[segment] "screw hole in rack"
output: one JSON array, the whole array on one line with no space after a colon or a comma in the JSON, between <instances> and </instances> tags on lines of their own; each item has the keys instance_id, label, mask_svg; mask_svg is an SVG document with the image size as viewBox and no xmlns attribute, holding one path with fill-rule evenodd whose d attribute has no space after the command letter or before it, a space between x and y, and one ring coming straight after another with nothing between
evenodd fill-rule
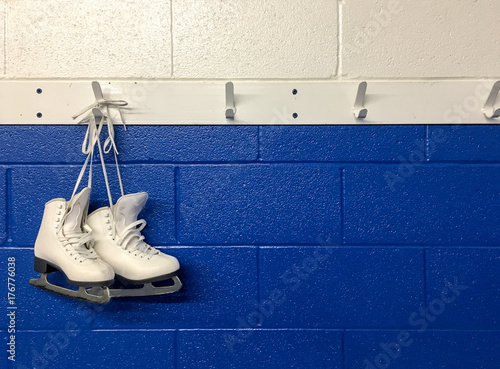
<instances>
[{"instance_id":1,"label":"screw hole in rack","mask_svg":"<svg viewBox=\"0 0 500 369\"><path fill-rule=\"evenodd\" d=\"M39 118L43 117L42 116L42 113L40 112L39 112L35 115Z\"/></svg>"},{"instance_id":2,"label":"screw hole in rack","mask_svg":"<svg viewBox=\"0 0 500 369\"><path fill-rule=\"evenodd\" d=\"M42 93L42 89L41 88L37 88L36 92L37 94L41 94Z\"/></svg>"},{"instance_id":3,"label":"screw hole in rack","mask_svg":"<svg viewBox=\"0 0 500 369\"><path fill-rule=\"evenodd\" d=\"M298 118L298 114L297 113L293 113L292 116L294 119Z\"/></svg>"},{"instance_id":4,"label":"screw hole in rack","mask_svg":"<svg viewBox=\"0 0 500 369\"><path fill-rule=\"evenodd\" d=\"M298 91L297 89L293 89L292 92L293 95L295 95L299 92Z\"/></svg>"}]
</instances>

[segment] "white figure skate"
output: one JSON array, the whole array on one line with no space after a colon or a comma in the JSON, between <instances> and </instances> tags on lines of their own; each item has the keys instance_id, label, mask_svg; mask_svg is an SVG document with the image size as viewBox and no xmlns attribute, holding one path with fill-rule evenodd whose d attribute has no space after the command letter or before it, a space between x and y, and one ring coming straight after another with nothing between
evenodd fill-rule
<instances>
[{"instance_id":1,"label":"white figure skate","mask_svg":"<svg viewBox=\"0 0 500 369\"><path fill-rule=\"evenodd\" d=\"M64 199L54 199L46 203L43 218L35 244L35 271L42 274L40 278L30 280L30 284L55 293L82 300L92 302L103 303L109 301L109 290L105 287L112 283L114 278L114 271L109 265L102 261L92 248L93 238L90 228L83 223L88 207L90 192L90 188L86 188L68 202ZM59 270L64 274L69 284L80 287L77 291L52 284L47 279L47 274ZM102 291L97 295L88 292L86 287L96 287Z\"/></svg>"},{"instance_id":2,"label":"white figure skate","mask_svg":"<svg viewBox=\"0 0 500 369\"><path fill-rule=\"evenodd\" d=\"M146 224L146 220L137 220L138 215L145 205L148 195L144 192L128 194L119 198L113 208L105 207L99 209L90 214L87 220L87 224L92 229L95 239L94 249L104 261L111 265L115 272L115 277L125 285L145 285L141 288L109 289L110 297L144 296L169 294L177 291L183 286L177 274L180 268L178 260L174 257L163 253L146 243L141 233ZM155 287L153 282L172 280L174 285Z\"/></svg>"},{"instance_id":3,"label":"white figure skate","mask_svg":"<svg viewBox=\"0 0 500 369\"><path fill-rule=\"evenodd\" d=\"M65 296L90 302L101 303L108 302L110 298L107 286L114 281L114 271L109 265L102 261L98 255L93 249L94 239L90 228L85 224L88 208L92 175L92 163L94 148L102 128L102 115L99 110L94 108L82 148L83 152L87 157L78 177L72 196L69 202L61 198L54 199L46 203L43 218L35 244L34 250L35 256L35 271L42 274L39 279L31 279L29 284ZM47 274L59 270L64 274L69 284L79 286L79 290L74 290L49 283ZM77 194L75 193L90 161L88 183L87 187ZM90 286L95 293L86 288Z\"/></svg>"},{"instance_id":4,"label":"white figure skate","mask_svg":"<svg viewBox=\"0 0 500 369\"><path fill-rule=\"evenodd\" d=\"M107 99L103 98L102 90L98 82L93 82L92 86L96 100L96 102L73 117L84 115L86 111L95 106L103 109L102 120L107 125L108 135L102 148L99 139L97 141L106 188L110 206L95 210L87 219L87 223L92 230L95 238L95 250L101 258L113 267L116 278L126 286L134 286L140 288L117 288L109 289L109 297L118 297L160 295L177 292L183 285L178 277L179 263L175 257L162 253L145 242L141 232L147 223L143 220L137 220L138 215L147 201L147 194L143 192L135 194L124 195L124 191L117 157L118 151L115 143L112 116L109 111L109 106L117 109L122 123L125 125L119 107L127 105L125 101ZM114 204L112 198L103 153L109 153L112 149L113 151L121 194L120 199ZM153 282L168 282L173 281L173 285L161 286L154 286ZM94 288L89 291L96 294L105 293L101 290Z\"/></svg>"}]
</instances>

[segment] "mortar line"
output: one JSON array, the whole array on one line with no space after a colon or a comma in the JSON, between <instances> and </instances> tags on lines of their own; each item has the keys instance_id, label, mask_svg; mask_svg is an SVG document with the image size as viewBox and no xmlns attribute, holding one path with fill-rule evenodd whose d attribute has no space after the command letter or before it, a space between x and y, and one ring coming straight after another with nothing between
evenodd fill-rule
<instances>
[{"instance_id":1,"label":"mortar line","mask_svg":"<svg viewBox=\"0 0 500 369\"><path fill-rule=\"evenodd\" d=\"M174 51L173 24L173 0L170 0L170 15L171 19L170 28L170 37L171 45L170 44L171 57L170 55L171 60L170 73L170 78L174 78Z\"/></svg>"},{"instance_id":2,"label":"mortar line","mask_svg":"<svg viewBox=\"0 0 500 369\"><path fill-rule=\"evenodd\" d=\"M180 212L179 205L178 200L179 202L179 168L177 165L174 169L174 231L176 244L179 244L179 226L178 224L180 216Z\"/></svg>"},{"instance_id":3,"label":"mortar line","mask_svg":"<svg viewBox=\"0 0 500 369\"><path fill-rule=\"evenodd\" d=\"M342 79L343 67L343 49L342 45L343 39L343 13L342 0L337 0L337 16L338 14L337 23L337 62L338 60L336 71L336 76L338 79Z\"/></svg>"},{"instance_id":4,"label":"mortar line","mask_svg":"<svg viewBox=\"0 0 500 369\"><path fill-rule=\"evenodd\" d=\"M344 331L342 331L341 334L341 354L342 368L345 369L345 346L344 337L346 332Z\"/></svg>"},{"instance_id":5,"label":"mortar line","mask_svg":"<svg viewBox=\"0 0 500 369\"><path fill-rule=\"evenodd\" d=\"M423 251L423 270L424 274L423 278L424 288L424 309L428 308L427 307L427 269L426 265L427 255L427 249L424 248Z\"/></svg>"},{"instance_id":6,"label":"mortar line","mask_svg":"<svg viewBox=\"0 0 500 369\"><path fill-rule=\"evenodd\" d=\"M174 358L174 369L177 369L178 367L178 357L179 359L178 350L178 332L177 328L174 332L174 340L173 344Z\"/></svg>"},{"instance_id":7,"label":"mortar line","mask_svg":"<svg viewBox=\"0 0 500 369\"><path fill-rule=\"evenodd\" d=\"M485 76L481 77L462 75L463 76L442 77L396 77L392 76L380 77L375 77L367 75L360 75L355 78L346 79L342 82L354 82L362 80L370 81L376 83L391 81L405 82L409 83L422 82L483 82L484 80L493 81L499 80L496 76ZM230 80L241 82L260 82L264 83L275 82L287 83L308 82L321 82L332 83L332 77L322 77L284 78L247 78L235 77ZM79 82L86 82L91 81L95 78L71 77L18 77L14 82L26 81L29 82L37 81L50 82L63 82L65 85L68 81ZM143 82L147 81L158 82L171 82L171 78L150 78L124 77L118 78L115 76L103 76L98 79L113 82L135 82L139 81ZM227 77L207 78L182 77L175 80L178 82L223 82L227 81ZM460 125L470 124L489 125L481 123L460 123ZM356 125L355 122L349 125ZM56 124L60 126L66 124ZM401 125L395 123L392 125ZM430 125L436 125L435 122Z\"/></svg>"},{"instance_id":8,"label":"mortar line","mask_svg":"<svg viewBox=\"0 0 500 369\"><path fill-rule=\"evenodd\" d=\"M4 15L3 19L4 25L4 57L3 55L4 62L3 73L4 71L4 76L6 76L7 68L7 5L5 1L4 3Z\"/></svg>"},{"instance_id":9,"label":"mortar line","mask_svg":"<svg viewBox=\"0 0 500 369\"><path fill-rule=\"evenodd\" d=\"M385 249L403 248L406 250L422 250L429 247L436 248L436 247L440 248L466 250L498 250L498 246L485 245L481 246L471 246L467 245L463 246L438 245L432 244L426 244L425 247L420 245L404 244L399 243L389 244L385 243L379 244L346 244L342 245L333 243L324 245L325 247L329 247L346 250L357 249L363 250L370 249L382 250ZM221 245L221 242L207 243L201 243L195 244L187 242L183 242L182 244L155 244L155 247L164 249L169 248L179 248L183 249L196 248L202 248L207 247L220 249L235 248L255 248L257 245L252 245L237 243L232 243ZM257 246L261 249L277 248L286 249L294 248L293 249L303 248L312 249L318 246L318 242L313 243L292 243L284 244L274 243L260 244ZM25 250L33 250L33 245L21 245L11 242L10 249Z\"/></svg>"},{"instance_id":10,"label":"mortar line","mask_svg":"<svg viewBox=\"0 0 500 369\"><path fill-rule=\"evenodd\" d=\"M6 212L5 217L5 223L6 240L7 244L11 238L11 216L10 216L12 209L12 198L11 194L12 190L12 172L11 174L12 169L8 168L5 173L5 184L6 188L5 199L5 208Z\"/></svg>"},{"instance_id":11,"label":"mortar line","mask_svg":"<svg viewBox=\"0 0 500 369\"><path fill-rule=\"evenodd\" d=\"M240 165L266 165L270 164L283 165L306 165L345 166L354 167L360 165L367 167L386 166L396 167L401 164L395 161L329 161L311 160L283 161L269 160L256 162L255 160L241 161L185 161L139 160L137 161L120 161L120 165L137 166L149 166L158 165L169 166L184 165L199 166L208 165L217 166ZM436 160L428 163L428 167L441 167L445 166L452 167L496 167L500 166L500 161L466 160ZM7 166L19 167L24 166L71 166L78 167L80 164L76 162L38 162L32 161L22 162L6 161L1 164ZM106 166L112 168L113 162L106 162Z\"/></svg>"},{"instance_id":12,"label":"mortar line","mask_svg":"<svg viewBox=\"0 0 500 369\"><path fill-rule=\"evenodd\" d=\"M424 162L427 162L429 159L429 130L430 126L428 125L425 126L425 130L424 147L425 147L424 154Z\"/></svg>"},{"instance_id":13,"label":"mortar line","mask_svg":"<svg viewBox=\"0 0 500 369\"><path fill-rule=\"evenodd\" d=\"M261 287L260 268L260 255L261 255L260 251L260 247L256 247L257 259L256 271L257 275L257 298L258 306L261 306ZM263 321L259 320L257 327L261 329L263 325Z\"/></svg>"},{"instance_id":14,"label":"mortar line","mask_svg":"<svg viewBox=\"0 0 500 369\"><path fill-rule=\"evenodd\" d=\"M259 331L300 331L315 332L320 331L345 333L350 332L394 332L398 333L404 331L419 333L419 329L413 329L406 326L400 326L392 328L383 327L367 328L346 327L344 328L307 328L296 326L296 327L264 328ZM170 328L162 329L146 329L142 328L114 329L92 329L91 332L173 332L173 333L182 331L185 332L201 331L205 332L226 331L251 331L255 328L231 328L227 327L223 328L208 328L180 328L175 330ZM459 332L500 333L500 329L477 329L473 328L467 329L461 328L455 329L449 328L445 329L429 328L427 332L448 332L452 333ZM54 332L59 332L62 330L55 328L53 329L20 329L19 332L35 333ZM68 330L68 332L80 332L77 330Z\"/></svg>"},{"instance_id":15,"label":"mortar line","mask_svg":"<svg viewBox=\"0 0 500 369\"><path fill-rule=\"evenodd\" d=\"M261 161L261 125L257 126L257 161Z\"/></svg>"},{"instance_id":16,"label":"mortar line","mask_svg":"<svg viewBox=\"0 0 500 369\"><path fill-rule=\"evenodd\" d=\"M345 169L341 167L340 174L340 245L344 245L345 242L344 237L344 221L345 217L344 214L344 210L345 206L344 205L345 183L345 177L344 173Z\"/></svg>"}]
</instances>

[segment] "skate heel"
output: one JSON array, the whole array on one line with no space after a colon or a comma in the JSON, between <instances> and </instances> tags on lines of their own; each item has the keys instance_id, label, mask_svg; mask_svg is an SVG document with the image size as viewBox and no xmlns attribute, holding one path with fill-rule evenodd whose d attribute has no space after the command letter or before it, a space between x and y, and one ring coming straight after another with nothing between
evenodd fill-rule
<instances>
[{"instance_id":1,"label":"skate heel","mask_svg":"<svg viewBox=\"0 0 500 369\"><path fill-rule=\"evenodd\" d=\"M34 266L34 270L39 273L50 273L58 270L56 269L47 263L45 260L35 257Z\"/></svg>"}]
</instances>

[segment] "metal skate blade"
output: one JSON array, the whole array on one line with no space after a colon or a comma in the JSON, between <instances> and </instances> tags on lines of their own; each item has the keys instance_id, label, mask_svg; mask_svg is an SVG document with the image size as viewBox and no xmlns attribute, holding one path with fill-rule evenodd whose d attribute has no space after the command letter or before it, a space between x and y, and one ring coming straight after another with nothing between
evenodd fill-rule
<instances>
[{"instance_id":1,"label":"metal skate blade","mask_svg":"<svg viewBox=\"0 0 500 369\"><path fill-rule=\"evenodd\" d=\"M101 304L109 302L110 298L109 289L106 287L94 287L88 290L85 286L80 286L78 290L73 290L50 283L47 279L47 273L42 273L39 279L30 279L29 283L34 286L39 288L45 290L64 296L88 302ZM101 291L98 294L88 293L92 291Z\"/></svg>"},{"instance_id":2,"label":"metal skate blade","mask_svg":"<svg viewBox=\"0 0 500 369\"><path fill-rule=\"evenodd\" d=\"M182 283L178 277L179 276L173 276L171 279L173 280L174 284L170 286L166 286L156 287L151 283L145 283L143 287L139 288L121 289L109 289L109 293L110 297L132 297L151 296L169 294L179 291L182 287Z\"/></svg>"}]
</instances>

